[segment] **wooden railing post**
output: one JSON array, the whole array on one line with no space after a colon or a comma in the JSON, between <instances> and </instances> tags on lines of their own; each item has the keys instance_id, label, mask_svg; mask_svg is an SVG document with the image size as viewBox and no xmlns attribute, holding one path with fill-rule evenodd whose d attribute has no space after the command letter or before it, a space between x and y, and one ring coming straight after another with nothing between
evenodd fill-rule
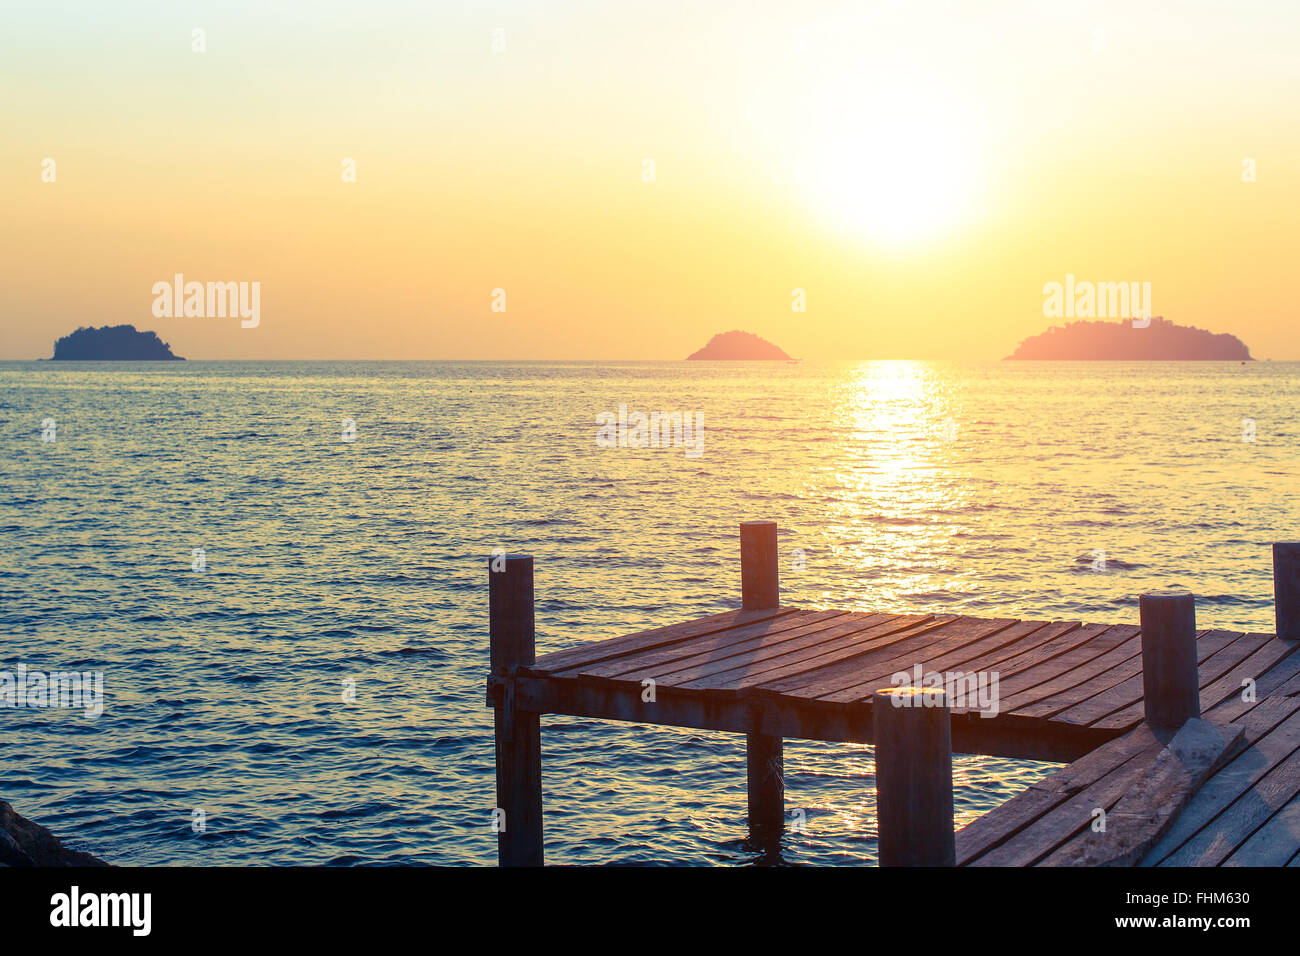
<instances>
[{"instance_id":1,"label":"wooden railing post","mask_svg":"<svg viewBox=\"0 0 1300 956\"><path fill-rule=\"evenodd\" d=\"M501 866L539 866L543 864L542 806L540 748L540 715L515 708L514 683L517 669L535 662L533 562L532 556L506 556L489 559L490 658L493 677L501 680L494 704L498 846L498 859Z\"/></svg>"},{"instance_id":2,"label":"wooden railing post","mask_svg":"<svg viewBox=\"0 0 1300 956\"><path fill-rule=\"evenodd\" d=\"M943 867L956 865L953 797L950 710L946 694L939 688L891 687L875 691L872 714L877 794L878 849L880 866Z\"/></svg>"},{"instance_id":3,"label":"wooden railing post","mask_svg":"<svg viewBox=\"0 0 1300 956\"><path fill-rule=\"evenodd\" d=\"M1176 729L1189 719L1201 716L1194 596L1185 592L1156 592L1140 595L1140 619L1145 720L1153 726Z\"/></svg>"},{"instance_id":4,"label":"wooden railing post","mask_svg":"<svg viewBox=\"0 0 1300 956\"><path fill-rule=\"evenodd\" d=\"M1276 636L1291 641L1300 641L1300 543L1273 543Z\"/></svg>"},{"instance_id":5,"label":"wooden railing post","mask_svg":"<svg viewBox=\"0 0 1300 956\"><path fill-rule=\"evenodd\" d=\"M769 843L780 838L784 825L783 741L780 736L750 732L746 737L748 819L751 841ZM745 522L740 525L742 596L742 607L747 610L779 608L779 578L776 522Z\"/></svg>"}]
</instances>

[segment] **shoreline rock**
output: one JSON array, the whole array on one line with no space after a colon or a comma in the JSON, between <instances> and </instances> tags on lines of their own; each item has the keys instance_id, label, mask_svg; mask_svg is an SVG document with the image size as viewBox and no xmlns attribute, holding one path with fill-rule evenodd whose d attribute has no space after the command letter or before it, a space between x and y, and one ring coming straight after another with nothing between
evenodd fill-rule
<instances>
[{"instance_id":1,"label":"shoreline rock","mask_svg":"<svg viewBox=\"0 0 1300 956\"><path fill-rule=\"evenodd\" d=\"M50 831L18 814L7 801L0 800L0 866L21 867L106 867L111 865L89 853L68 848Z\"/></svg>"}]
</instances>

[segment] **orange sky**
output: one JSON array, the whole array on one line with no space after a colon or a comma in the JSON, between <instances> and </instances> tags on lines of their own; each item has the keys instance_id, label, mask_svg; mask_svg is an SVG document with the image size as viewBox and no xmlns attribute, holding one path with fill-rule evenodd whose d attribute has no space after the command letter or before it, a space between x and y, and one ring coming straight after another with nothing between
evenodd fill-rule
<instances>
[{"instance_id":1,"label":"orange sky","mask_svg":"<svg viewBox=\"0 0 1300 956\"><path fill-rule=\"evenodd\" d=\"M65 3L17 2L0 37L0 93L7 107L0 162L5 228L0 231L0 359L49 357L53 340L80 325L129 323L156 331L188 358L681 358L723 329L753 330L801 358L998 359L1045 326L1043 284L1065 279L1151 282L1154 313L1243 338L1258 358L1300 359L1291 277L1300 247L1300 4L1197 2L1166 13L1127 3L465 3L331 2L267 4ZM192 280L261 282L261 323L246 330L233 318L154 318L152 285L179 272ZM807 313L791 311L793 289L806 290ZM342 181L343 159L356 160L356 183ZM506 312L491 311L495 288L506 290ZM193 29L205 29L206 52L193 51ZM1245 159L1255 161L1256 182L1242 182ZM44 159L54 159L55 181L41 181Z\"/></svg>"}]
</instances>

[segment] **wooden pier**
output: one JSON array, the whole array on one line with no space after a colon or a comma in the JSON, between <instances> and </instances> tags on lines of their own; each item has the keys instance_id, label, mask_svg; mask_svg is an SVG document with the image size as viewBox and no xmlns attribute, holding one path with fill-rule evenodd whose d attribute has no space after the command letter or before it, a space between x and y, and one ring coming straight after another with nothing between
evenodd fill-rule
<instances>
[{"instance_id":1,"label":"wooden pier","mask_svg":"<svg viewBox=\"0 0 1300 956\"><path fill-rule=\"evenodd\" d=\"M778 840L784 821L782 738L876 744L881 865L1187 864L1300 863L1300 544L1274 546L1278 635L1195 628L1192 597L1184 594L1143 595L1139 625L800 609L779 604L776 524L750 521L740 527L742 608L535 657L532 557L492 558L489 571L491 650L488 703L496 713L498 857L503 865L542 865L540 714L557 714L743 733L747 742L750 829L756 840ZM951 752L1071 763L953 835Z\"/></svg>"}]
</instances>

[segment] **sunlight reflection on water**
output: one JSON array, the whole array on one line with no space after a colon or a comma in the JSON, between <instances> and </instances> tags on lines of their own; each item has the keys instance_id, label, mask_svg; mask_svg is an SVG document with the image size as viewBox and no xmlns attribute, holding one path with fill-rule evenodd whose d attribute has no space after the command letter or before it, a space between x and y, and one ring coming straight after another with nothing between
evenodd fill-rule
<instances>
[{"instance_id":1,"label":"sunlight reflection on water","mask_svg":"<svg viewBox=\"0 0 1300 956\"><path fill-rule=\"evenodd\" d=\"M482 701L487 658L484 558L496 545L537 555L538 647L545 651L738 605L737 522L772 518L781 524L783 595L797 606L1133 622L1138 592L1178 584L1196 592L1201 626L1272 630L1269 543L1295 528L1300 369L1290 363L1171 365L562 363L187 363L161 366L0 362L0 432L7 476L0 506L0 618L7 665L103 668L110 700L98 722L49 712L5 711L3 798L107 859L128 863L493 862L491 718ZM743 740L695 731L544 717L543 751L549 858L558 863L746 863ZM805 810L809 832L789 835L782 857L790 863L854 863L873 858L875 842L870 748L791 741L786 751L788 807ZM704 456L692 460L676 449L597 449L594 415L619 406L698 411L707 423ZM955 762L957 815L964 823L1039 777L1049 765L963 756ZM58 443L40 442L40 420L58 418ZM189 571L194 547L207 549L208 573ZM356 420L357 442L340 442L340 419ZM356 680L357 703L340 702L343 679ZM207 832L191 832L193 808L207 810ZM1257 442L1241 441L1244 417L1258 421ZM1097 549L1108 555L1107 572L1091 570Z\"/></svg>"}]
</instances>

